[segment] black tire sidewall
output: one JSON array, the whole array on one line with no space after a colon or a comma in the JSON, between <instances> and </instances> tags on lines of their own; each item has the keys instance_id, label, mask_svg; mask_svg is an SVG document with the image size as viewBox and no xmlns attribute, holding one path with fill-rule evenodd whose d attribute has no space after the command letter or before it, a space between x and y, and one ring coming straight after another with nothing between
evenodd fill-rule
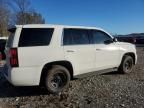
<instances>
[{"instance_id":1,"label":"black tire sidewall","mask_svg":"<svg viewBox=\"0 0 144 108\"><path fill-rule=\"evenodd\" d=\"M52 69L48 70L47 77L46 75L45 85L48 91L52 93L58 93L62 91L62 90L68 86L70 79L70 73L69 72L65 67L57 65L52 66ZM51 81L50 83L52 77L54 77L52 76L58 73L60 73L60 72L65 74L67 78L67 81L66 81L64 86L60 88L56 88L58 89L52 87L51 85Z\"/></svg>"},{"instance_id":2,"label":"black tire sidewall","mask_svg":"<svg viewBox=\"0 0 144 108\"><path fill-rule=\"evenodd\" d=\"M120 71L123 73L131 73L134 65L134 61L132 57L127 55L125 56L124 57L122 63L120 67ZM130 70L127 71L124 65L125 65L125 63L129 60L133 61L132 62L132 65Z\"/></svg>"}]
</instances>

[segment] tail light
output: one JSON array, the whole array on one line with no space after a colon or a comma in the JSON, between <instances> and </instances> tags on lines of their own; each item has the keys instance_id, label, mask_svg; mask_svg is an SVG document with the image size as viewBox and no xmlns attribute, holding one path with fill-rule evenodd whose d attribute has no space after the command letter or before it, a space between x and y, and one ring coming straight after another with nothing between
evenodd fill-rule
<instances>
[{"instance_id":1,"label":"tail light","mask_svg":"<svg viewBox=\"0 0 144 108\"><path fill-rule=\"evenodd\" d=\"M18 67L19 66L18 59L18 55L17 48L11 48L10 51L10 63L11 67Z\"/></svg>"}]
</instances>

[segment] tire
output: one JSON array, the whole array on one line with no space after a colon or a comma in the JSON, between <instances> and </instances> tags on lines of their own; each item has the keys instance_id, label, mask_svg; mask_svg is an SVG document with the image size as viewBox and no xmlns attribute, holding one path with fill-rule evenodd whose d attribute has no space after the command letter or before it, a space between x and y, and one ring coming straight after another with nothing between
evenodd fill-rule
<instances>
[{"instance_id":1,"label":"tire","mask_svg":"<svg viewBox=\"0 0 144 108\"><path fill-rule=\"evenodd\" d=\"M132 72L134 65L134 61L132 57L128 55L125 55L123 58L122 62L119 68L119 72L122 73L127 74Z\"/></svg>"},{"instance_id":2,"label":"tire","mask_svg":"<svg viewBox=\"0 0 144 108\"><path fill-rule=\"evenodd\" d=\"M53 68L52 69L48 70L45 81L45 85L47 90L52 93L56 94L60 92L65 88L67 87L70 81L70 74L68 70L64 67L59 65L55 65L51 67Z\"/></svg>"}]
</instances>

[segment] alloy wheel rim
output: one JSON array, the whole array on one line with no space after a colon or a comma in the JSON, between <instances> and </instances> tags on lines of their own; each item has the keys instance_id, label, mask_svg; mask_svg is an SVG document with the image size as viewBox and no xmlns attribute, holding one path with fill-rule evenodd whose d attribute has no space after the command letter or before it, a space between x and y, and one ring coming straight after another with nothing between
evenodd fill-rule
<instances>
[{"instance_id":1,"label":"alloy wheel rim","mask_svg":"<svg viewBox=\"0 0 144 108\"><path fill-rule=\"evenodd\" d=\"M125 68L127 72L131 70L132 68L132 60L127 60L124 65Z\"/></svg>"},{"instance_id":2,"label":"alloy wheel rim","mask_svg":"<svg viewBox=\"0 0 144 108\"><path fill-rule=\"evenodd\" d=\"M51 86L56 89L64 87L66 83L67 79L65 74L61 72L58 73L53 75L53 78L51 80Z\"/></svg>"}]
</instances>

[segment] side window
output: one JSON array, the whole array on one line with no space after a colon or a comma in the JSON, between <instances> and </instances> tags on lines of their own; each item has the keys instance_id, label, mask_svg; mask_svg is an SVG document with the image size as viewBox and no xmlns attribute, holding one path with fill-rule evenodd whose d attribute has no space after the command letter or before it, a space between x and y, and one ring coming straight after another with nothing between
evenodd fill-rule
<instances>
[{"instance_id":1,"label":"side window","mask_svg":"<svg viewBox=\"0 0 144 108\"><path fill-rule=\"evenodd\" d=\"M78 29L64 29L64 32L63 45L74 45L89 44L90 43L89 40L88 30Z\"/></svg>"},{"instance_id":2,"label":"side window","mask_svg":"<svg viewBox=\"0 0 144 108\"><path fill-rule=\"evenodd\" d=\"M64 34L63 41L63 45L72 45L72 39L71 30L69 29L64 29Z\"/></svg>"},{"instance_id":3,"label":"side window","mask_svg":"<svg viewBox=\"0 0 144 108\"><path fill-rule=\"evenodd\" d=\"M48 45L50 42L54 29L50 28L23 28L21 34L19 41L19 47L23 47L34 46L41 46Z\"/></svg>"},{"instance_id":4,"label":"side window","mask_svg":"<svg viewBox=\"0 0 144 108\"><path fill-rule=\"evenodd\" d=\"M105 42L103 41L110 40L111 40L111 37L107 34L101 31L99 31L93 30L92 35L93 33L93 43L96 44L103 44Z\"/></svg>"}]
</instances>

